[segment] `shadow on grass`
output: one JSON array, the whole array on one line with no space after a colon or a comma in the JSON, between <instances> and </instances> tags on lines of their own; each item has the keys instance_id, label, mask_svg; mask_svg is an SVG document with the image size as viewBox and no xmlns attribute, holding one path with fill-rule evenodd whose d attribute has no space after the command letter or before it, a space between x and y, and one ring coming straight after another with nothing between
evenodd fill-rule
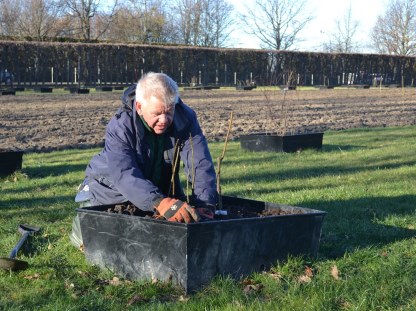
<instances>
[{"instance_id":1,"label":"shadow on grass","mask_svg":"<svg viewBox=\"0 0 416 311\"><path fill-rule=\"evenodd\" d=\"M343 145L339 144L337 145L323 144L322 149L320 152L326 152L345 151L350 151L360 149L366 149L370 148L368 146L360 145Z\"/></svg>"},{"instance_id":2,"label":"shadow on grass","mask_svg":"<svg viewBox=\"0 0 416 311\"><path fill-rule=\"evenodd\" d=\"M299 206L326 211L327 215L324 222L320 249L319 254L325 257L332 258L343 256L345 252L350 252L360 248L386 245L401 240L411 238L416 236L416 231L413 226L413 220L405 220L410 215L414 215L416 203L416 195L404 195L395 197L365 197L351 200L325 201L313 201L300 203ZM396 225L386 225L386 223L396 223L400 222L400 226Z\"/></svg>"},{"instance_id":3,"label":"shadow on grass","mask_svg":"<svg viewBox=\"0 0 416 311\"><path fill-rule=\"evenodd\" d=\"M244 182L250 182L254 183L258 182L262 183L266 180L274 179L277 181L283 181L298 178L300 179L305 178L321 177L346 174L350 174L360 172L368 172L382 169L386 170L415 165L415 161L403 161L399 163L371 164L355 165L351 164L350 166L340 165L328 165L322 164L319 166L304 168L305 167L297 168L293 168L293 167L279 171L274 172L269 170L266 175L263 170L250 171L247 169L244 173L244 177L236 175L233 177L222 178L222 182L227 183L238 182L244 180ZM246 165L250 166L250 161L248 161ZM298 190L295 188L291 190ZM226 168L222 170L226 171ZM382 162L383 160L378 161Z\"/></svg>"},{"instance_id":4,"label":"shadow on grass","mask_svg":"<svg viewBox=\"0 0 416 311\"><path fill-rule=\"evenodd\" d=\"M76 193L75 190L73 195L59 195L24 198L15 198L4 200L0 197L0 212L5 217L18 219L22 219L28 223L32 219L42 219L42 221L53 223L64 219L71 215L75 215L75 210L80 206L74 201Z\"/></svg>"},{"instance_id":5,"label":"shadow on grass","mask_svg":"<svg viewBox=\"0 0 416 311\"><path fill-rule=\"evenodd\" d=\"M78 171L83 171L87 168L85 164L76 164L78 165L70 164L66 164L64 165L43 165L40 167L26 167L22 169L22 172L26 174L31 178L41 178L51 176L60 176L68 173L72 173Z\"/></svg>"}]
</instances>

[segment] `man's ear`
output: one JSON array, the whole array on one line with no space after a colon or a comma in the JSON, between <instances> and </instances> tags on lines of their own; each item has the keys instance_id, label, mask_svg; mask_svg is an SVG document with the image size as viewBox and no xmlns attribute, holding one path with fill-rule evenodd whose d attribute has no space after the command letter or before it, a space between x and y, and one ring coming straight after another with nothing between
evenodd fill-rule
<instances>
[{"instance_id":1,"label":"man's ear","mask_svg":"<svg viewBox=\"0 0 416 311\"><path fill-rule=\"evenodd\" d=\"M137 101L135 101L135 107L138 114L141 115L142 114L141 111L141 104Z\"/></svg>"}]
</instances>

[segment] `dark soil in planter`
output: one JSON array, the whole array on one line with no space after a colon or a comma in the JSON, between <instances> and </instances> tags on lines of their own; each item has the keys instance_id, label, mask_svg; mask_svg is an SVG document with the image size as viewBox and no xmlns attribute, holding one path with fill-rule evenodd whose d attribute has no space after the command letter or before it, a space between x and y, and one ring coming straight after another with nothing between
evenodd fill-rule
<instances>
[{"instance_id":1,"label":"dark soil in planter","mask_svg":"<svg viewBox=\"0 0 416 311\"><path fill-rule=\"evenodd\" d=\"M224 207L227 212L227 215L215 215L214 220L224 220L237 219L259 217L286 215L305 214L302 210L289 211L281 209L269 209L271 210L264 209L260 211L251 211L239 205L231 205L229 204ZM118 204L113 206L110 206L107 210L108 213L114 213L134 216L145 217L152 217L154 213L150 212L146 212L141 210L134 205L130 203L126 203L122 204Z\"/></svg>"}]
</instances>

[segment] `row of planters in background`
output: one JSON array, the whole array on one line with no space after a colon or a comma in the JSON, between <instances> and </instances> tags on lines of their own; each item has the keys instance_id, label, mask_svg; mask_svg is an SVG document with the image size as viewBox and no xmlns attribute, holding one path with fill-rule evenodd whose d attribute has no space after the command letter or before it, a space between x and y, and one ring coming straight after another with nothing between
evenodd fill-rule
<instances>
[{"instance_id":1,"label":"row of planters in background","mask_svg":"<svg viewBox=\"0 0 416 311\"><path fill-rule=\"evenodd\" d=\"M47 93L53 93L54 88L53 87L49 87L43 86L45 87L24 88L26 87L12 87L4 89L0 89L0 94L3 95L16 95L16 92L23 92L29 90L33 90L34 92ZM67 91L72 94L89 94L90 92L90 88L82 87L65 87L64 90ZM114 90L123 90L127 87L123 86L101 86L95 88L95 91L100 92L111 92Z\"/></svg>"},{"instance_id":2,"label":"row of planters in background","mask_svg":"<svg viewBox=\"0 0 416 311\"><path fill-rule=\"evenodd\" d=\"M45 42L29 42L1 41L0 46L0 72L13 73L16 85L67 85L80 83L89 87L102 85L129 84L136 82L144 72L153 71L166 73L179 83L187 86L204 85L237 86L242 80L246 84L255 82L259 85L271 85L277 81L281 84L287 84L289 73L295 73L296 85L344 85L361 84L372 85L380 80L385 84L396 84L413 86L416 73L416 59L412 57L392 55L366 54L339 54L269 50L237 49L223 49L177 46L134 45L118 44L92 44Z\"/></svg>"},{"instance_id":3,"label":"row of planters in background","mask_svg":"<svg viewBox=\"0 0 416 311\"><path fill-rule=\"evenodd\" d=\"M87 82L81 77L74 76L70 78L54 82L53 73L40 81L35 77L24 78L16 79L14 74L10 73L6 70L0 71L0 89L5 88L13 88L13 84L18 87L37 88L43 87L58 88L66 87L71 88L83 85L87 87L112 87L127 86L136 82L144 74L144 70L140 69L140 74L134 74L138 79L121 79L118 81L107 80L91 82ZM336 81L331 81L325 77L317 80L323 80L323 84L314 83L314 74L298 74L296 84L290 86L291 89L297 86L312 86L324 88L325 87L330 88L347 86L366 87L384 86L391 87L401 87L408 86L412 87L416 86L413 79L406 85L402 75L402 81L398 83L391 77L385 75L384 77L376 74L370 74L364 78L358 79L345 80L338 75ZM256 87L259 79L254 78L252 72L249 73L249 78L243 81L244 75L233 71L232 78L229 82L221 82L217 70L214 81L210 81L203 77L202 71L199 71L197 76L192 77L190 81L185 82L183 77L185 72L180 71L180 80L176 80L180 86L191 88L230 86L234 86L238 89L248 90ZM287 74L282 74L279 78L280 83L287 83ZM5 72L10 76L5 78L1 78L1 72ZM272 85L279 86L279 83L273 83L269 81L265 85ZM347 75L359 76L351 73ZM225 70L224 75L229 75ZM342 76L346 75L343 72ZM152 71L159 71L157 69Z\"/></svg>"}]
</instances>

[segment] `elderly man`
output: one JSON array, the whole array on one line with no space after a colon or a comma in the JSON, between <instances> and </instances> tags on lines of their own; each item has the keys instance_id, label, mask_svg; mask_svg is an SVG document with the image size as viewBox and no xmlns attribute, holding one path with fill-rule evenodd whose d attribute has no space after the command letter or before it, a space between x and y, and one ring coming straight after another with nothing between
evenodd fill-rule
<instances>
[{"instance_id":1,"label":"elderly man","mask_svg":"<svg viewBox=\"0 0 416 311\"><path fill-rule=\"evenodd\" d=\"M216 178L213 164L206 140L199 125L195 112L180 100L177 85L169 76L162 73L147 73L138 81L137 86L133 86L126 90L122 98L122 105L107 125L105 139L105 147L98 155L94 156L87 167L83 189L78 193L76 201L80 202L87 198L87 205L104 205L130 202L143 211L151 212L170 221L181 222L195 222L203 218L213 219L214 210L218 197L216 189ZM179 157L184 165L184 172L192 186L189 204L185 202L185 195L179 181Z\"/></svg>"}]
</instances>

